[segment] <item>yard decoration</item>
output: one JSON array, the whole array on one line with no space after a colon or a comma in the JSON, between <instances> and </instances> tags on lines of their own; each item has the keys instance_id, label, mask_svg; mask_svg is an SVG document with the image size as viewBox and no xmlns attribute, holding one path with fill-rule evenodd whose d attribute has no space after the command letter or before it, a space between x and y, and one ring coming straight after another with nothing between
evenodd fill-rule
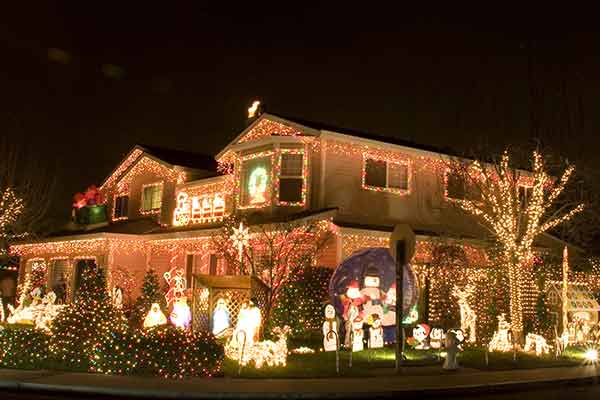
<instances>
[{"instance_id":1,"label":"yard decoration","mask_svg":"<svg viewBox=\"0 0 600 400\"><path fill-rule=\"evenodd\" d=\"M429 344L428 337L431 329L426 323L421 323L413 328L413 337L415 341L415 349L424 350L429 349Z\"/></svg>"},{"instance_id":2,"label":"yard decoration","mask_svg":"<svg viewBox=\"0 0 600 400\"><path fill-rule=\"evenodd\" d=\"M490 352L496 351L501 352L509 352L513 350L512 338L512 334L510 330L511 325L506 321L504 312L498 316L498 330L494 334L488 346Z\"/></svg>"},{"instance_id":3,"label":"yard decoration","mask_svg":"<svg viewBox=\"0 0 600 400\"><path fill-rule=\"evenodd\" d=\"M178 268L174 266L168 271L163 274L163 276L169 286L169 289L165 295L165 299L168 307L178 299L185 296L185 290L187 284L184 271L182 268Z\"/></svg>"},{"instance_id":4,"label":"yard decoration","mask_svg":"<svg viewBox=\"0 0 600 400\"><path fill-rule=\"evenodd\" d=\"M468 302L469 297L473 295L475 288L473 285L468 285L463 289L462 289L455 285L452 292L452 295L457 298L460 309L461 325L462 332L468 332L467 338L468 342L473 343L476 341L476 323L477 317L475 312Z\"/></svg>"},{"instance_id":5,"label":"yard decoration","mask_svg":"<svg viewBox=\"0 0 600 400\"><path fill-rule=\"evenodd\" d=\"M166 302L163 291L161 290L158 276L154 270L151 268L145 272L140 296L135 300L130 317L131 325L135 327L142 327L149 310L156 304L158 305L161 312L166 312Z\"/></svg>"},{"instance_id":6,"label":"yard decoration","mask_svg":"<svg viewBox=\"0 0 600 400\"><path fill-rule=\"evenodd\" d=\"M158 303L153 303L151 307L144 320L143 325L144 328L152 328L158 326L167 324L167 319L160 307Z\"/></svg>"},{"instance_id":7,"label":"yard decoration","mask_svg":"<svg viewBox=\"0 0 600 400\"><path fill-rule=\"evenodd\" d=\"M528 352L534 350L537 357L538 356L550 353L550 347L547 343L546 339L539 335L531 333L527 333L526 338L525 345L523 351Z\"/></svg>"},{"instance_id":8,"label":"yard decoration","mask_svg":"<svg viewBox=\"0 0 600 400\"><path fill-rule=\"evenodd\" d=\"M276 342L270 340L251 342L244 345L243 341L234 334L225 347L225 355L229 358L237 361L241 366L245 366L254 361L256 369L262 368L265 364L270 367L277 366L286 366L288 350L287 343L287 337L290 332L289 327L285 326L282 328L276 327L271 331L278 338Z\"/></svg>"},{"instance_id":9,"label":"yard decoration","mask_svg":"<svg viewBox=\"0 0 600 400\"><path fill-rule=\"evenodd\" d=\"M338 325L335 312L335 308L331 304L327 304L325 308L325 320L322 327L323 335L323 348L325 352L332 351L336 351L339 345L338 332Z\"/></svg>"},{"instance_id":10,"label":"yard decoration","mask_svg":"<svg viewBox=\"0 0 600 400\"><path fill-rule=\"evenodd\" d=\"M361 316L357 316L353 319L352 328L352 352L361 351L364 349L364 345L363 341L364 337L363 323L363 319Z\"/></svg>"},{"instance_id":11,"label":"yard decoration","mask_svg":"<svg viewBox=\"0 0 600 400\"><path fill-rule=\"evenodd\" d=\"M116 286L112 288L111 295L111 299L113 303L113 306L119 309L123 309L123 293L120 287Z\"/></svg>"},{"instance_id":12,"label":"yard decoration","mask_svg":"<svg viewBox=\"0 0 600 400\"><path fill-rule=\"evenodd\" d=\"M362 313L364 318L368 318L370 316L375 314L379 315L383 315L382 300L384 293L380 288L379 270L371 263L366 270L363 282L364 287L360 291L362 298Z\"/></svg>"},{"instance_id":13,"label":"yard decoration","mask_svg":"<svg viewBox=\"0 0 600 400\"><path fill-rule=\"evenodd\" d=\"M396 307L395 300L395 289L392 285L395 281L396 269L395 262L387 248L381 247L374 247L355 252L341 263L335 270L330 280L329 289L330 298L338 314L344 316L346 337L345 344L350 346L348 333L355 317L351 317L350 310L354 307L358 308L359 314L364 317L377 313L382 320L385 342L392 342L395 338L391 331L395 331ZM410 265L405 265L404 270L403 288L404 298L403 305L404 315L408 315L411 309L416 303L418 297L416 277ZM360 288L362 282L364 287Z\"/></svg>"},{"instance_id":14,"label":"yard decoration","mask_svg":"<svg viewBox=\"0 0 600 400\"><path fill-rule=\"evenodd\" d=\"M377 314L372 316L372 321L373 321L369 330L369 337L368 348L383 348L384 344L383 335L383 329L381 325L381 320Z\"/></svg>"},{"instance_id":15,"label":"yard decoration","mask_svg":"<svg viewBox=\"0 0 600 400\"><path fill-rule=\"evenodd\" d=\"M252 300L250 300L243 303L238 315L238 320L231 339L234 343L238 341L240 336L239 333L244 332L244 341L247 348L251 348L258 339L261 326L261 313ZM242 343L236 344L236 348L242 345Z\"/></svg>"},{"instance_id":16,"label":"yard decoration","mask_svg":"<svg viewBox=\"0 0 600 400\"><path fill-rule=\"evenodd\" d=\"M222 298L218 298L212 317L212 333L217 337L221 335L230 328L231 324L231 317L226 301Z\"/></svg>"},{"instance_id":17,"label":"yard decoration","mask_svg":"<svg viewBox=\"0 0 600 400\"><path fill-rule=\"evenodd\" d=\"M429 343L431 348L436 350L440 349L443 345L444 338L445 338L443 329L435 327L431 329L430 335L430 339Z\"/></svg>"},{"instance_id":18,"label":"yard decoration","mask_svg":"<svg viewBox=\"0 0 600 400\"><path fill-rule=\"evenodd\" d=\"M182 329L186 329L189 328L191 321L191 312L190 308L187 303L187 297L180 297L176 299L176 300L169 318L175 327Z\"/></svg>"},{"instance_id":19,"label":"yard decoration","mask_svg":"<svg viewBox=\"0 0 600 400\"><path fill-rule=\"evenodd\" d=\"M55 304L56 300L56 296L53 291L48 292L42 299L40 288L36 288L31 293L32 302L25 306L26 302L22 301L17 308L13 308L10 304L8 306L10 313L7 319L7 323L12 324L29 324L33 325L38 329L45 331L50 331L50 326L52 322L59 313L65 306Z\"/></svg>"},{"instance_id":20,"label":"yard decoration","mask_svg":"<svg viewBox=\"0 0 600 400\"><path fill-rule=\"evenodd\" d=\"M459 350L459 342L456 336L456 333L452 331L447 331L445 338L446 358L443 365L443 370L455 370L459 368L459 365L457 361L457 354Z\"/></svg>"}]
</instances>

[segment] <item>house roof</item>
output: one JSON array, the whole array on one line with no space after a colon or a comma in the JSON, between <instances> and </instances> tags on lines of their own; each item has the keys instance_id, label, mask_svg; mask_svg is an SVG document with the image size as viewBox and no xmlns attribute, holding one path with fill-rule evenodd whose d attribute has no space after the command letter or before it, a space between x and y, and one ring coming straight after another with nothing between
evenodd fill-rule
<instances>
[{"instance_id":1,"label":"house roof","mask_svg":"<svg viewBox=\"0 0 600 400\"><path fill-rule=\"evenodd\" d=\"M149 154L172 165L176 165L184 167L217 172L217 163L213 156L200 153L186 151L167 148L152 145L140 144L139 147Z\"/></svg>"},{"instance_id":2,"label":"house roof","mask_svg":"<svg viewBox=\"0 0 600 400\"><path fill-rule=\"evenodd\" d=\"M399 138L380 135L365 132L350 128L336 126L319 122L311 121L298 118L277 113L268 112L267 115L272 115L282 119L286 120L314 129L322 131L324 130L376 141L428 151L438 153L454 156L460 156L457 152L448 148L438 148L434 146L426 145Z\"/></svg>"}]
</instances>

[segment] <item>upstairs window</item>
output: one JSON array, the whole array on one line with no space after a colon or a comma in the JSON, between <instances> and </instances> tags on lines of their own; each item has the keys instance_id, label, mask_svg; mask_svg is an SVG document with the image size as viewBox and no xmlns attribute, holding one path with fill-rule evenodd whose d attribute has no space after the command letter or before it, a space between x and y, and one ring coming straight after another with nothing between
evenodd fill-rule
<instances>
[{"instance_id":1,"label":"upstairs window","mask_svg":"<svg viewBox=\"0 0 600 400\"><path fill-rule=\"evenodd\" d=\"M381 191L403 194L409 192L409 167L408 162L400 162L377 159L366 156L364 159L363 170L363 188L372 190Z\"/></svg>"},{"instance_id":2,"label":"upstairs window","mask_svg":"<svg viewBox=\"0 0 600 400\"><path fill-rule=\"evenodd\" d=\"M113 215L114 220L126 219L128 216L128 207L129 195L122 195L115 197Z\"/></svg>"},{"instance_id":3,"label":"upstairs window","mask_svg":"<svg viewBox=\"0 0 600 400\"><path fill-rule=\"evenodd\" d=\"M142 213L154 213L159 212L162 204L162 183L144 185L142 192L142 205L141 209Z\"/></svg>"},{"instance_id":4,"label":"upstairs window","mask_svg":"<svg viewBox=\"0 0 600 400\"><path fill-rule=\"evenodd\" d=\"M518 188L518 193L519 201L522 206L523 207L527 207L528 203L532 196L533 187L531 186L519 185Z\"/></svg>"},{"instance_id":5,"label":"upstairs window","mask_svg":"<svg viewBox=\"0 0 600 400\"><path fill-rule=\"evenodd\" d=\"M304 167L304 156L303 152L286 152L283 150L281 155L279 177L279 203L283 205L302 205L305 199L304 192L305 188Z\"/></svg>"},{"instance_id":6,"label":"upstairs window","mask_svg":"<svg viewBox=\"0 0 600 400\"><path fill-rule=\"evenodd\" d=\"M447 199L456 200L477 200L481 199L481 194L480 189L472 179L466 179L462 173L454 171L447 171L445 174L445 195Z\"/></svg>"},{"instance_id":7,"label":"upstairs window","mask_svg":"<svg viewBox=\"0 0 600 400\"><path fill-rule=\"evenodd\" d=\"M241 198L241 208L249 208L254 207L258 208L268 206L271 200L271 176L272 152L265 152L247 156L242 160L241 169L241 188L240 192Z\"/></svg>"}]
</instances>

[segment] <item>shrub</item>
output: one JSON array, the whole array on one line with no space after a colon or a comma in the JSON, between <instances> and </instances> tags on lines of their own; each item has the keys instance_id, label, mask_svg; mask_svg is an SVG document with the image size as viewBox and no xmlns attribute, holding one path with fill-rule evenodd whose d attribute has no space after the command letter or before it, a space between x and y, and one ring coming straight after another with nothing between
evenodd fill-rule
<instances>
[{"instance_id":1,"label":"shrub","mask_svg":"<svg viewBox=\"0 0 600 400\"><path fill-rule=\"evenodd\" d=\"M220 373L224 356L223 348L210 333L194 333L177 329L170 325L166 325L145 331L134 331L106 336L96 347L91 370L111 374L136 374L158 376L166 378L179 378L213 376Z\"/></svg>"},{"instance_id":2,"label":"shrub","mask_svg":"<svg viewBox=\"0 0 600 400\"><path fill-rule=\"evenodd\" d=\"M8 368L33 369L40 369L47 368L49 363L49 335L40 330L27 328L15 329L0 329L0 366Z\"/></svg>"},{"instance_id":3,"label":"shrub","mask_svg":"<svg viewBox=\"0 0 600 400\"><path fill-rule=\"evenodd\" d=\"M292 338L298 338L307 339L317 333L320 338L320 331L324 316L323 312L324 308L324 304L328 299L328 286L333 271L329 268L325 267L310 267L303 270L292 278L282 291L281 295L274 309L270 323L274 327L287 325L291 327L292 334Z\"/></svg>"}]
</instances>

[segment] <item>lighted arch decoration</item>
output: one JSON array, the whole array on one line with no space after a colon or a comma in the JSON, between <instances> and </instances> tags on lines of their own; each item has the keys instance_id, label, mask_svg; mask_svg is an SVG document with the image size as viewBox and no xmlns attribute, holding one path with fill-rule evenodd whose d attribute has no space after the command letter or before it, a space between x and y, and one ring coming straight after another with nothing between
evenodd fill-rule
<instances>
[{"instance_id":1,"label":"lighted arch decoration","mask_svg":"<svg viewBox=\"0 0 600 400\"><path fill-rule=\"evenodd\" d=\"M362 285L366 271L369 266L373 267L378 271L380 280L380 288L383 292L387 292L395 281L395 261L387 248L370 248L355 252L343 261L335 270L331 278L329 286L329 295L338 315L342 315L344 310L340 296L345 294L351 281L358 281ZM416 276L411 266L407 264L404 268L403 287L404 294L403 309L403 315L407 316L413 306L417 303L418 297L418 287Z\"/></svg>"}]
</instances>

